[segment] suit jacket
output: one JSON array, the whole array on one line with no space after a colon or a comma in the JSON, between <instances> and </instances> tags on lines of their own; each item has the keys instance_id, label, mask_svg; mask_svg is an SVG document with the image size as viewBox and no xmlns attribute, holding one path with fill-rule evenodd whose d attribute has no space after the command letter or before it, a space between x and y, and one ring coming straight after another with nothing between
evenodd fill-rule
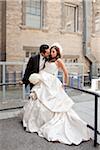
<instances>
[{"instance_id":1,"label":"suit jacket","mask_svg":"<svg viewBox=\"0 0 100 150\"><path fill-rule=\"evenodd\" d=\"M39 71L39 66L40 58L40 54L33 56L31 56L27 64L24 75L22 80L25 85L26 88L29 83L30 85L30 90L33 86L34 85L30 83L28 79L29 79L29 76L33 73L38 73Z\"/></svg>"}]
</instances>

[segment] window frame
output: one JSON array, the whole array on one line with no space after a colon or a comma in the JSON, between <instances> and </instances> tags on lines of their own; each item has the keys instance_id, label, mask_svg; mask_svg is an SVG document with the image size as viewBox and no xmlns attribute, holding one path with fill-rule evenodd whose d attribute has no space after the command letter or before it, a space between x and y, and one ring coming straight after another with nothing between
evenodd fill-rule
<instances>
[{"instance_id":1,"label":"window frame","mask_svg":"<svg viewBox=\"0 0 100 150\"><path fill-rule=\"evenodd\" d=\"M62 29L66 32L75 33L73 32L78 32L79 30L79 5L66 2L64 2L62 8L63 6L62 13L62 23L63 21L62 25ZM74 28L73 29L69 31L66 29L66 25L67 21L65 19L66 13L66 9L65 11L66 7L70 7L74 8ZM72 30L73 30L73 31L72 32Z\"/></svg>"},{"instance_id":2,"label":"window frame","mask_svg":"<svg viewBox=\"0 0 100 150\"><path fill-rule=\"evenodd\" d=\"M47 8L45 8L46 6L45 2L46 3L44 0L40 0L40 8L41 6L40 15L40 27L37 27L37 28L33 26L33 27L26 24L26 1L23 0L22 3L22 26L25 28L31 29L35 29L40 30L38 29L43 29L45 24L45 18L44 20L45 15L44 17L45 13L45 9Z\"/></svg>"},{"instance_id":3,"label":"window frame","mask_svg":"<svg viewBox=\"0 0 100 150\"><path fill-rule=\"evenodd\" d=\"M24 54L25 52L25 58L24 56L25 61L28 61L30 57L39 53L39 47L37 46L25 46L24 44L23 48Z\"/></svg>"}]
</instances>

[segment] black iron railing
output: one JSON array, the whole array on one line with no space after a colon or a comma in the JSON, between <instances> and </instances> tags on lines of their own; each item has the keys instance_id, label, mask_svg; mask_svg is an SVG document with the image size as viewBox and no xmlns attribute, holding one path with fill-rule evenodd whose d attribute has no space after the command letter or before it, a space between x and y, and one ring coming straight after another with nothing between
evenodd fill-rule
<instances>
[{"instance_id":1,"label":"black iron railing","mask_svg":"<svg viewBox=\"0 0 100 150\"><path fill-rule=\"evenodd\" d=\"M97 142L97 135L100 135L100 131L98 131L98 99L100 96L100 94L94 91L88 91L90 90L76 88L74 87L67 86L64 88L68 87L72 89L76 90L89 94L94 95L95 98L94 103L94 127L90 126L92 125L87 125L90 129L94 130L94 145L96 148Z\"/></svg>"}]
</instances>

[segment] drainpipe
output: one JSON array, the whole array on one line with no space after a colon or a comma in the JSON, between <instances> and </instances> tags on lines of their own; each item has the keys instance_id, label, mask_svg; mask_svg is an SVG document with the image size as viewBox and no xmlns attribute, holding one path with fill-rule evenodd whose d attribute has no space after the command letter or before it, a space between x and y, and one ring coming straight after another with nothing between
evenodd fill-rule
<instances>
[{"instance_id":1,"label":"drainpipe","mask_svg":"<svg viewBox=\"0 0 100 150\"><path fill-rule=\"evenodd\" d=\"M89 68L90 72L90 80L94 77L92 76L96 76L97 75L96 64L96 59L92 53L91 50L91 26L92 20L91 22L92 12L92 0L83 0L83 54L88 61L89 61L90 65L90 70Z\"/></svg>"},{"instance_id":2,"label":"drainpipe","mask_svg":"<svg viewBox=\"0 0 100 150\"><path fill-rule=\"evenodd\" d=\"M1 55L0 53L1 57L0 60L2 61L6 61L6 0L4 0L2 1L1 14Z\"/></svg>"},{"instance_id":3,"label":"drainpipe","mask_svg":"<svg viewBox=\"0 0 100 150\"><path fill-rule=\"evenodd\" d=\"M4 0L0 2L1 8L0 6L1 10L0 9L1 13L0 15L2 16L0 16L1 22L1 40L0 55L0 61L6 61L6 0ZM1 64L0 69L0 83L2 83L3 75L3 71L2 73L3 69Z\"/></svg>"}]
</instances>

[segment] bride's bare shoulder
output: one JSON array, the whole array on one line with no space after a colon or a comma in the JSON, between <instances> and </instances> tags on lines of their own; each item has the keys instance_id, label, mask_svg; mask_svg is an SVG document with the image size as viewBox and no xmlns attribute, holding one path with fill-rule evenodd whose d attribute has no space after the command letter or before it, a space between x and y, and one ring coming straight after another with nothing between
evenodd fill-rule
<instances>
[{"instance_id":1,"label":"bride's bare shoulder","mask_svg":"<svg viewBox=\"0 0 100 150\"><path fill-rule=\"evenodd\" d=\"M63 60L60 58L58 58L57 61L59 64L63 64Z\"/></svg>"},{"instance_id":2,"label":"bride's bare shoulder","mask_svg":"<svg viewBox=\"0 0 100 150\"><path fill-rule=\"evenodd\" d=\"M63 64L63 62L61 58L58 58L56 62L60 68Z\"/></svg>"},{"instance_id":3,"label":"bride's bare shoulder","mask_svg":"<svg viewBox=\"0 0 100 150\"><path fill-rule=\"evenodd\" d=\"M58 64L59 62L63 62L61 58L58 58L57 60Z\"/></svg>"}]
</instances>

